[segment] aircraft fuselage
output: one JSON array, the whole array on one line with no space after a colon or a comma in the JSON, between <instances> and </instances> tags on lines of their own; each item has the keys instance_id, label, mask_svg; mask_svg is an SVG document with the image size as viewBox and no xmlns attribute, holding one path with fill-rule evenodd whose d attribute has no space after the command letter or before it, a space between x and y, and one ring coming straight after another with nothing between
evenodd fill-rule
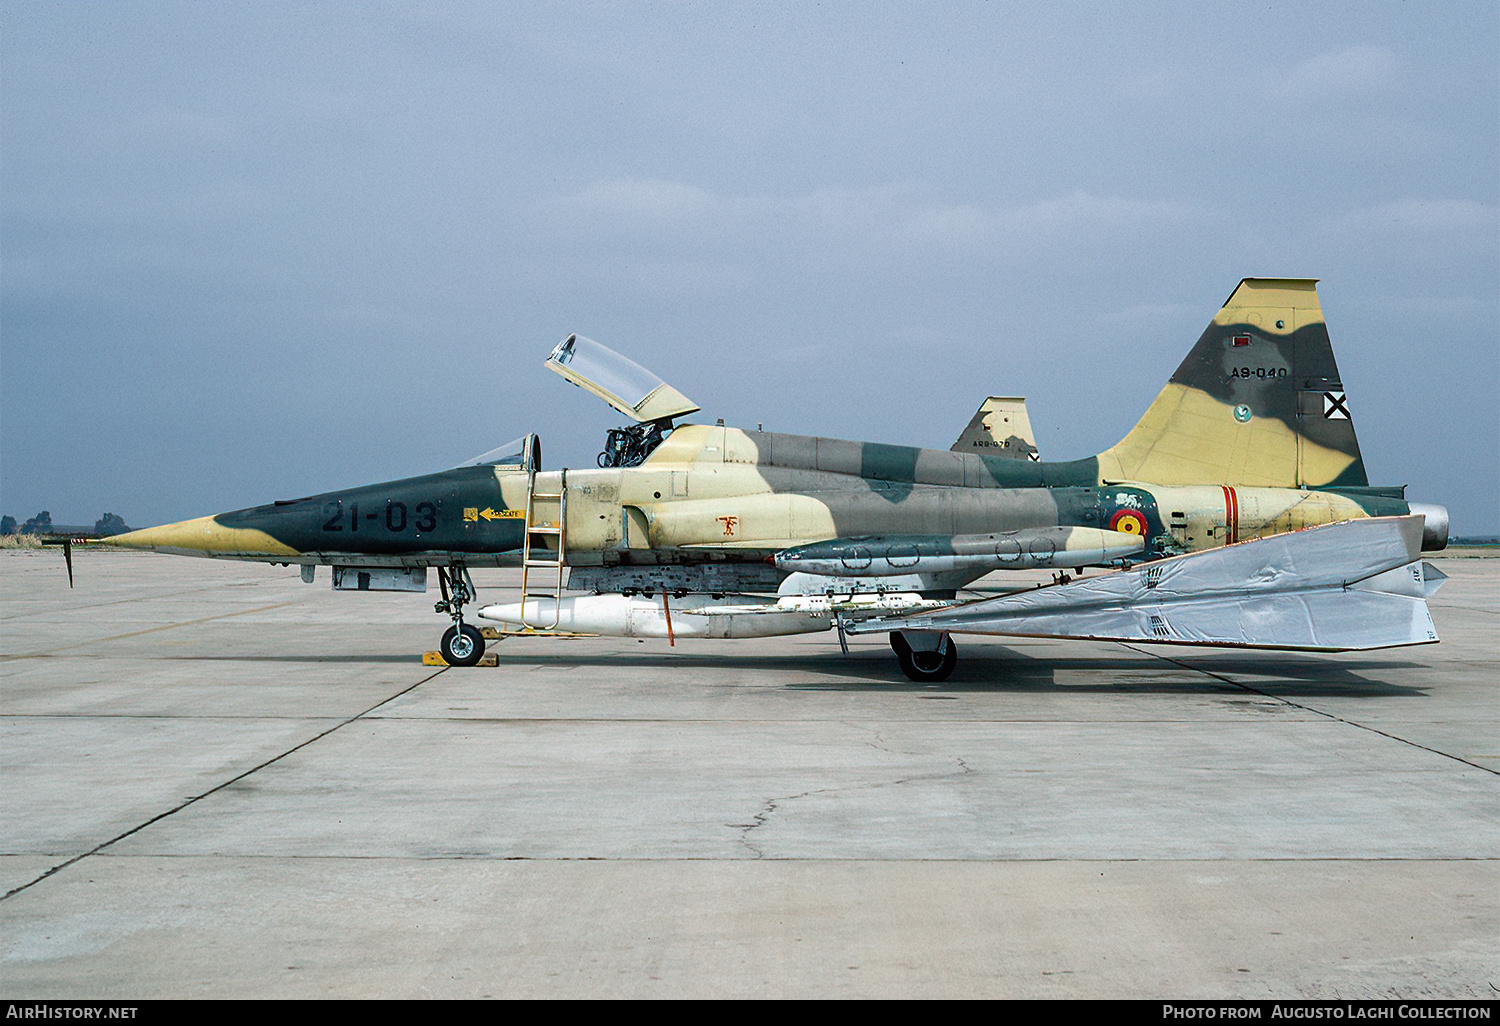
<instances>
[{"instance_id":1,"label":"aircraft fuselage","mask_svg":"<svg viewBox=\"0 0 1500 1026\"><path fill-rule=\"evenodd\" d=\"M1101 482L1095 459L1056 463L1031 463L963 453L688 424L677 429L640 467L537 472L535 476L509 468L477 466L321 494L137 532L135 545L188 554L285 562L370 563L374 565L515 565L522 549L528 485L540 493L566 492L566 562L575 566L759 560L782 549L837 538L894 535L961 535L1074 525L1143 535L1149 556L1176 554L1362 516L1404 514L1408 504L1376 489L1336 491L1214 485L1167 486ZM533 522L557 517L555 500L550 510L538 506Z\"/></svg>"}]
</instances>

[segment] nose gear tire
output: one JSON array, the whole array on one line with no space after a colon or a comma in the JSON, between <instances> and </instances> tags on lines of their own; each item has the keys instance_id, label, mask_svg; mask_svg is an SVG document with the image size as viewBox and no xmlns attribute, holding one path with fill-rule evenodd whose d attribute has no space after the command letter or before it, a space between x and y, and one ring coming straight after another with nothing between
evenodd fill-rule
<instances>
[{"instance_id":1,"label":"nose gear tire","mask_svg":"<svg viewBox=\"0 0 1500 1026\"><path fill-rule=\"evenodd\" d=\"M440 644L440 652L444 660L451 666L465 667L477 665L485 652L485 642L480 630L470 625L465 624L452 626L443 635Z\"/></svg>"}]
</instances>

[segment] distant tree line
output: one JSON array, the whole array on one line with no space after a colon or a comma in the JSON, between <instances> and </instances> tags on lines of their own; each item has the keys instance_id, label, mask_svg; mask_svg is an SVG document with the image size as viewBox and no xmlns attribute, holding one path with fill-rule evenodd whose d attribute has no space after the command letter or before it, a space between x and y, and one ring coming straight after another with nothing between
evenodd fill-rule
<instances>
[{"instance_id":1,"label":"distant tree line","mask_svg":"<svg viewBox=\"0 0 1500 1026\"><path fill-rule=\"evenodd\" d=\"M107 512L95 523L92 531L79 527L54 527L50 511L44 510L19 525L15 517L8 515L0 516L0 535L65 533L70 534L91 534L98 537L107 537L128 532L132 530L119 515Z\"/></svg>"}]
</instances>

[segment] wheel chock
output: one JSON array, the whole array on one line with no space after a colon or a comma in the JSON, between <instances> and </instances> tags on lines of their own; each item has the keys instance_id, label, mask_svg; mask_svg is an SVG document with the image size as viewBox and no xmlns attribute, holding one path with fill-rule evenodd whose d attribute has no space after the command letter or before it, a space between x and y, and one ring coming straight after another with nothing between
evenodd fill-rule
<instances>
[{"instance_id":1,"label":"wheel chock","mask_svg":"<svg viewBox=\"0 0 1500 1026\"><path fill-rule=\"evenodd\" d=\"M422 656L422 665L433 666L449 666L439 651L425 651ZM498 667L498 654L490 652L483 654L476 666Z\"/></svg>"}]
</instances>

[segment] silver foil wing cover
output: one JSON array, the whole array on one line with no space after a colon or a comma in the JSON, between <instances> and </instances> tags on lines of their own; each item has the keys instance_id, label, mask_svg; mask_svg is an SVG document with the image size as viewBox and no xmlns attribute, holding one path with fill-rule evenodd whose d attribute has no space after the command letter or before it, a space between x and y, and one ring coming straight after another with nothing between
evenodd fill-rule
<instances>
[{"instance_id":1,"label":"silver foil wing cover","mask_svg":"<svg viewBox=\"0 0 1500 1026\"><path fill-rule=\"evenodd\" d=\"M1440 572L1420 560L1421 517L1358 519L1196 553L1061 585L981 601L902 620L870 621L858 630L922 629L988 634L1310 650L1354 650L1427 643L1438 640L1425 599L1444 579Z\"/></svg>"}]
</instances>

